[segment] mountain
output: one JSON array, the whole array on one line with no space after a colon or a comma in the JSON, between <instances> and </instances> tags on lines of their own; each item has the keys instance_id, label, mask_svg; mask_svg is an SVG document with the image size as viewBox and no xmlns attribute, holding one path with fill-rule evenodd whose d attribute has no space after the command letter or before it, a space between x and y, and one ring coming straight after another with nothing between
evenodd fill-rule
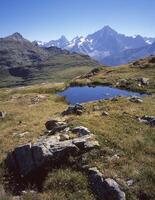
<instances>
[{"instance_id":1,"label":"mountain","mask_svg":"<svg viewBox=\"0 0 155 200\"><path fill-rule=\"evenodd\" d=\"M0 38L0 66L3 67L9 68L26 65L31 65L35 62L39 62L44 60L48 58L49 57L49 53L41 48L33 44L29 41L24 38L18 33L14 33L14 34L5 38Z\"/></svg>"},{"instance_id":2,"label":"mountain","mask_svg":"<svg viewBox=\"0 0 155 200\"><path fill-rule=\"evenodd\" d=\"M126 54L127 50L134 49L138 49L145 46L150 45L155 41L155 38L153 38L143 37L139 35L133 36L127 36L123 34L121 34L117 32L110 27L109 26L105 26L100 30L96 32L85 37L78 37L78 36L74 38L70 41L67 40L64 36L58 40L54 41L51 41L45 44L43 45L47 47L54 45L61 48L66 49L71 52L75 52L79 53L86 54L102 63L109 65L112 63L116 56ZM125 57L123 62L125 62L126 63L132 60L128 59L125 59ZM135 55L135 58L140 58ZM121 62L117 64L121 64L122 62ZM147 56L148 54L144 55Z\"/></svg>"},{"instance_id":3,"label":"mountain","mask_svg":"<svg viewBox=\"0 0 155 200\"><path fill-rule=\"evenodd\" d=\"M58 40L52 40L42 45L43 46L48 47L55 46L59 48L65 48L68 44L69 46L69 42L65 36L61 36Z\"/></svg>"},{"instance_id":4,"label":"mountain","mask_svg":"<svg viewBox=\"0 0 155 200\"><path fill-rule=\"evenodd\" d=\"M144 37L145 42L149 44L151 44L155 42L155 38L149 37Z\"/></svg>"},{"instance_id":5,"label":"mountain","mask_svg":"<svg viewBox=\"0 0 155 200\"><path fill-rule=\"evenodd\" d=\"M4 38L0 38L0 87L6 86L21 85L46 81L59 81L66 80L72 78L76 75L79 75L99 65L96 61L92 60L89 56L85 55L80 55L76 53L70 53L69 51L61 49L57 47L53 46L48 48L44 47L40 48L36 42L31 42L26 39L19 33L15 33L12 35Z\"/></svg>"},{"instance_id":6,"label":"mountain","mask_svg":"<svg viewBox=\"0 0 155 200\"><path fill-rule=\"evenodd\" d=\"M142 58L152 55L155 55L155 41L153 44L138 48L134 49L129 49L122 52L117 53L114 55L108 56L104 58L103 58L102 62L105 63L107 63L112 66L123 64L125 64L132 61Z\"/></svg>"}]
</instances>

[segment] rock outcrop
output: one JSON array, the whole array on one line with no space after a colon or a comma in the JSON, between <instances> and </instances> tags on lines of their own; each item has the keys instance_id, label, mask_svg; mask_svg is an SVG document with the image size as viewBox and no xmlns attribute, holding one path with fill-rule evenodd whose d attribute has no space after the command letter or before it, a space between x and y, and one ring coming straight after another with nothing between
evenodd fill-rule
<instances>
[{"instance_id":1,"label":"rock outcrop","mask_svg":"<svg viewBox=\"0 0 155 200\"><path fill-rule=\"evenodd\" d=\"M68 127L68 133L63 133L61 128L61 132L55 132L55 134L50 136L45 136L41 137L35 144L30 143L20 146L14 149L8 156L6 162L8 169L12 171L18 171L19 175L23 177L27 175L37 169L49 163L61 162L61 163L70 156L74 156L75 157L88 151L95 147L100 146L99 145L95 138L94 134L92 134L89 130L85 128L85 132L83 132L84 128L82 129L78 127L79 128L72 129L78 133L75 138L71 139L69 139L69 135L71 131ZM47 128L50 129L55 130L55 125L59 124L60 126L60 120L59 123L55 120L51 120L50 122L46 123ZM64 122L63 121L61 125L63 124ZM66 123L65 126L67 126Z\"/></svg>"},{"instance_id":2,"label":"rock outcrop","mask_svg":"<svg viewBox=\"0 0 155 200\"><path fill-rule=\"evenodd\" d=\"M72 114L81 115L84 111L85 109L83 105L79 104L74 104L76 105L71 105L61 114L63 115L67 115Z\"/></svg>"},{"instance_id":3,"label":"rock outcrop","mask_svg":"<svg viewBox=\"0 0 155 200\"><path fill-rule=\"evenodd\" d=\"M92 190L97 197L102 200L125 200L125 194L120 188L120 187L116 181L110 178L103 179L105 178L103 176L96 167L94 168L89 168L88 173L89 171L89 179Z\"/></svg>"},{"instance_id":4,"label":"rock outcrop","mask_svg":"<svg viewBox=\"0 0 155 200\"><path fill-rule=\"evenodd\" d=\"M138 117L139 122L151 125L151 126L155 126L155 116L149 116L145 115L141 117Z\"/></svg>"}]
</instances>

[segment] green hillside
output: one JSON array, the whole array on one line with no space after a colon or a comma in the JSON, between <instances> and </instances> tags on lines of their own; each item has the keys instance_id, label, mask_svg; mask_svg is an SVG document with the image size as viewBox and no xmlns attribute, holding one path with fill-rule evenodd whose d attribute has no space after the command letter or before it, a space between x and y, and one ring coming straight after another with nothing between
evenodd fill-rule
<instances>
[{"instance_id":1,"label":"green hillside","mask_svg":"<svg viewBox=\"0 0 155 200\"><path fill-rule=\"evenodd\" d=\"M29 41L23 38L18 32L8 37L0 39L0 87L6 87L21 85L27 85L36 83L47 82L58 82L66 80L70 80L74 77L80 75L89 71L95 67L99 65L96 61L92 60L89 56L81 55L74 53L70 54L68 51L60 49L56 47L45 48L41 48L37 46Z\"/></svg>"}]
</instances>

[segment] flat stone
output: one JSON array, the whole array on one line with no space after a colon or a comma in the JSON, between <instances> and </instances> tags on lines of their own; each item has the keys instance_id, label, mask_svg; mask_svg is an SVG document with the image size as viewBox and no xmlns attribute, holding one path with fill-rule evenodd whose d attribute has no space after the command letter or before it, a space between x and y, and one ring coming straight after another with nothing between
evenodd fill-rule
<instances>
[{"instance_id":1,"label":"flat stone","mask_svg":"<svg viewBox=\"0 0 155 200\"><path fill-rule=\"evenodd\" d=\"M128 98L131 102L138 103L142 103L143 101L140 97L134 96Z\"/></svg>"}]
</instances>

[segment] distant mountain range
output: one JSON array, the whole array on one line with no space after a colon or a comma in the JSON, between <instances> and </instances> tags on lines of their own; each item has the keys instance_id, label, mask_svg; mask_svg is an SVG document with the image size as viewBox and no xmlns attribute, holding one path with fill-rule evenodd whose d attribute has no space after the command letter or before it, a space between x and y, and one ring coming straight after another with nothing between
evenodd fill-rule
<instances>
[{"instance_id":1,"label":"distant mountain range","mask_svg":"<svg viewBox=\"0 0 155 200\"><path fill-rule=\"evenodd\" d=\"M22 85L47 81L53 81L53 82L66 80L90 71L93 68L98 66L99 64L86 55L80 55L76 53L71 53L67 50L62 49L54 46L50 47L46 47L40 48L36 42L31 42L26 39L19 33L15 33L12 35L4 38L0 38L0 87L7 86Z\"/></svg>"},{"instance_id":2,"label":"distant mountain range","mask_svg":"<svg viewBox=\"0 0 155 200\"><path fill-rule=\"evenodd\" d=\"M155 42L155 38L145 37L139 36L141 35L131 36L127 36L123 34L118 33L110 27L109 26L105 26L105 27L98 31L85 37L76 37L70 41L68 41L64 35L60 39L56 40L52 40L46 43L38 42L39 46L45 47L56 46L63 49L66 49L71 52L74 52L86 54L97 60L102 63L108 65L117 65L126 63L142 57L147 56L151 54L155 54L154 44L153 44Z\"/></svg>"}]
</instances>

